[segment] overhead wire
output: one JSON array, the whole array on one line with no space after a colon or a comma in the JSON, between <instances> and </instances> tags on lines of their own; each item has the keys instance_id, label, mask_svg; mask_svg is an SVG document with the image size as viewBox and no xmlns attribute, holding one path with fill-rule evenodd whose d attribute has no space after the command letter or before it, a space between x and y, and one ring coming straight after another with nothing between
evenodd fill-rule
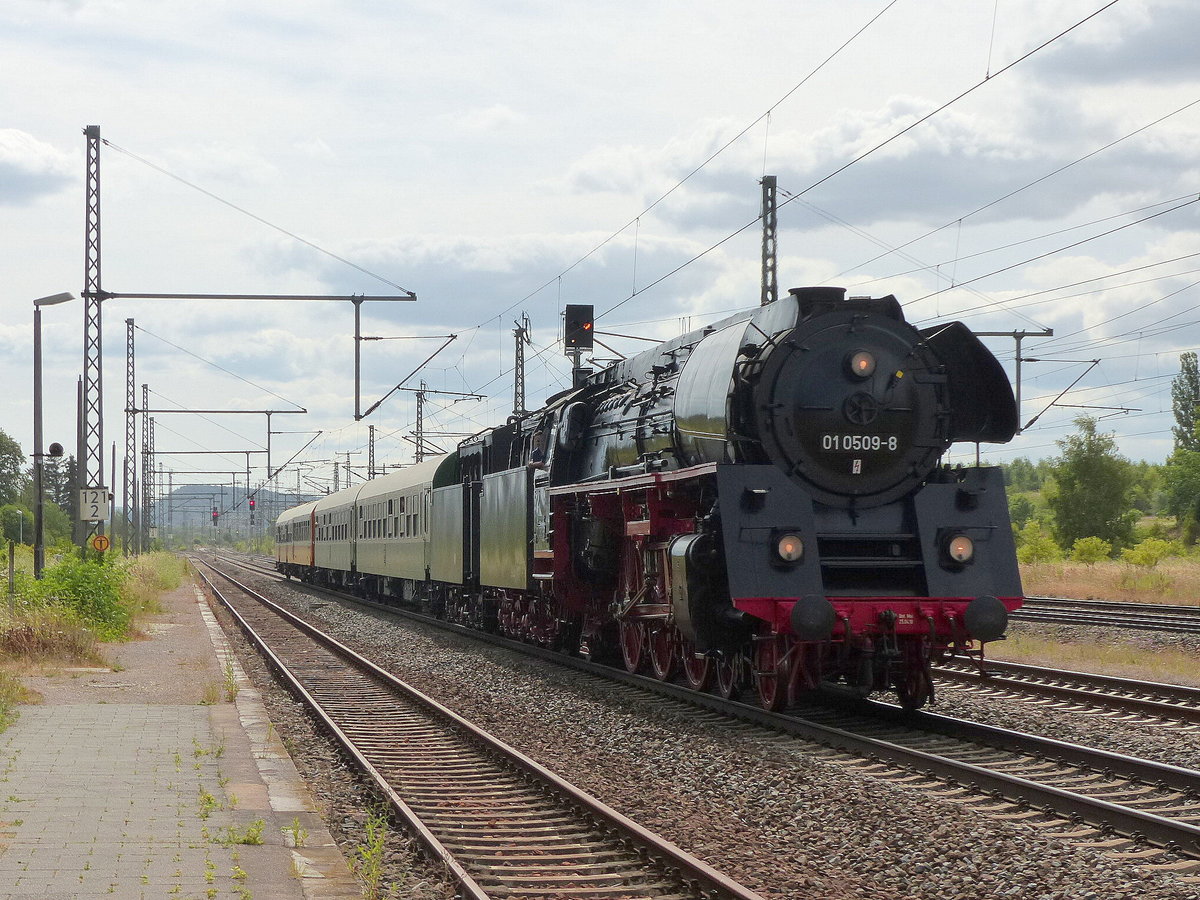
<instances>
[{"instance_id":1,"label":"overhead wire","mask_svg":"<svg viewBox=\"0 0 1200 900\"><path fill-rule=\"evenodd\" d=\"M887 5L873 16L804 76L765 111L749 123L653 201L639 213L595 246L556 275L486 321L506 315L563 277L605 247L642 217L648 214L749 132L755 126L766 119L781 105L831 62L889 11L900 0L890 0Z\"/></svg>"},{"instance_id":2,"label":"overhead wire","mask_svg":"<svg viewBox=\"0 0 1200 900\"><path fill-rule=\"evenodd\" d=\"M919 273L938 269L945 266L979 258L1041 241L1064 234L1143 212L1171 203L1178 203L1195 196L1195 192L1145 205L1133 209L1111 214L1048 232L993 246L986 249L963 255L957 255L951 259L933 263L925 263L904 254L905 258L918 263L920 267L875 277L850 284L850 289ZM966 282L952 283L949 289L961 286Z\"/></svg>"},{"instance_id":3,"label":"overhead wire","mask_svg":"<svg viewBox=\"0 0 1200 900\"><path fill-rule=\"evenodd\" d=\"M1200 200L1200 195L1196 195L1192 199L1163 211L1152 214L1109 230L1062 246L977 276L951 287L937 290L905 302L901 305L908 306L985 279L1039 261L1136 226L1195 204Z\"/></svg>"},{"instance_id":4,"label":"overhead wire","mask_svg":"<svg viewBox=\"0 0 1200 900\"><path fill-rule=\"evenodd\" d=\"M1116 4L1120 0L1111 0L1099 8L1035 47L1001 68L944 103L938 107L872 147L783 201L779 206L800 200L803 195L869 157L969 95L998 76L1007 72L1064 37ZM760 221L760 217L756 217L653 281L634 291L628 296L605 309L596 315L597 320L612 313L640 295L652 289L688 266L718 249L726 243L755 225ZM628 227L628 223L579 260L555 277L504 310L499 315L507 314L530 298L557 281L561 282L561 277L609 242ZM480 392L500 378L511 373L514 370L510 368L476 388L476 392ZM714 155L687 177L689 178L710 162ZM847 46L847 41L837 52ZM535 354L535 358L541 357L540 353ZM794 92L794 88L785 98ZM661 197L654 205L661 201ZM636 216L631 222L636 221Z\"/></svg>"},{"instance_id":5,"label":"overhead wire","mask_svg":"<svg viewBox=\"0 0 1200 900\"><path fill-rule=\"evenodd\" d=\"M337 254L225 199L214 193L128 150L102 138L101 143L186 186L245 216L360 272L370 277L411 296L416 297L412 291Z\"/></svg>"},{"instance_id":6,"label":"overhead wire","mask_svg":"<svg viewBox=\"0 0 1200 900\"><path fill-rule=\"evenodd\" d=\"M1136 129L1021 186L967 213L958 216L935 228L894 247L889 247L888 252L872 258L843 271L834 277L840 277L858 269L870 265L887 256L903 250L908 247L997 205L1081 163L1086 161L1163 122L1199 104L1200 99L1196 99ZM874 242L884 244L880 240Z\"/></svg>"},{"instance_id":7,"label":"overhead wire","mask_svg":"<svg viewBox=\"0 0 1200 900\"><path fill-rule=\"evenodd\" d=\"M166 344L177 350L238 380L297 408L297 410L303 409L302 405L288 399L229 370L220 365L193 352L136 324L134 326L137 330Z\"/></svg>"}]
</instances>

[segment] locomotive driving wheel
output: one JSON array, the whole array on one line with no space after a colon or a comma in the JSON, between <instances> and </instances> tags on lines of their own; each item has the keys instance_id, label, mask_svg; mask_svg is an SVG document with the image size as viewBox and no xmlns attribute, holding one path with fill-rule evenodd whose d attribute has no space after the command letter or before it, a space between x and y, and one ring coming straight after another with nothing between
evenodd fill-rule
<instances>
[{"instance_id":1,"label":"locomotive driving wheel","mask_svg":"<svg viewBox=\"0 0 1200 900\"><path fill-rule=\"evenodd\" d=\"M623 620L620 623L620 645L626 669L631 673L636 673L641 667L646 640L646 631L642 622Z\"/></svg>"},{"instance_id":2,"label":"locomotive driving wheel","mask_svg":"<svg viewBox=\"0 0 1200 900\"><path fill-rule=\"evenodd\" d=\"M650 631L648 637L649 653L651 669L656 678L663 681L669 680L674 673L676 661L676 633L673 627L664 624Z\"/></svg>"},{"instance_id":3,"label":"locomotive driving wheel","mask_svg":"<svg viewBox=\"0 0 1200 900\"><path fill-rule=\"evenodd\" d=\"M714 660L715 677L718 694L725 699L733 699L738 695L740 687L740 677L743 658L740 652L723 653Z\"/></svg>"},{"instance_id":4,"label":"locomotive driving wheel","mask_svg":"<svg viewBox=\"0 0 1200 900\"><path fill-rule=\"evenodd\" d=\"M687 683L690 688L697 691L707 691L712 684L715 667L710 657L706 655L698 654L693 642L686 640L680 640L678 646L682 669Z\"/></svg>"},{"instance_id":5,"label":"locomotive driving wheel","mask_svg":"<svg viewBox=\"0 0 1200 900\"><path fill-rule=\"evenodd\" d=\"M789 678L789 666L786 654L787 649L785 637L770 630L770 626L765 626L762 632L754 638L754 656L753 660L756 685L760 703L763 708L770 711L778 711L786 704Z\"/></svg>"}]
</instances>

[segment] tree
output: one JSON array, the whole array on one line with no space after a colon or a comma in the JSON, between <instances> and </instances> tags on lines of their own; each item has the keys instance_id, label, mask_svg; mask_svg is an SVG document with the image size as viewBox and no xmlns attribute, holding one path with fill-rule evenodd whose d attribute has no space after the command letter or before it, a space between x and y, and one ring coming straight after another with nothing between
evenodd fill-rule
<instances>
[{"instance_id":1,"label":"tree","mask_svg":"<svg viewBox=\"0 0 1200 900\"><path fill-rule=\"evenodd\" d=\"M18 443L2 430L0 430L0 505L13 503L21 496L25 478L23 467L25 456Z\"/></svg>"},{"instance_id":2,"label":"tree","mask_svg":"<svg viewBox=\"0 0 1200 900\"><path fill-rule=\"evenodd\" d=\"M1017 457L1003 467L1005 472L1006 482L1013 491L1020 492L1037 491L1042 488L1045 478L1048 473L1046 461L1042 460L1034 463L1023 457Z\"/></svg>"},{"instance_id":3,"label":"tree","mask_svg":"<svg viewBox=\"0 0 1200 900\"><path fill-rule=\"evenodd\" d=\"M1163 472L1162 480L1166 497L1166 511L1175 516L1179 524L1184 530L1184 542L1188 544L1194 543L1195 526L1200 514L1200 452L1177 448L1168 460Z\"/></svg>"},{"instance_id":4,"label":"tree","mask_svg":"<svg viewBox=\"0 0 1200 900\"><path fill-rule=\"evenodd\" d=\"M1174 416L1177 423L1172 429L1175 440L1175 448L1191 451L1200 451L1200 437L1196 432L1197 419L1196 414L1197 405L1200 404L1200 369L1197 362L1197 353L1188 351L1181 354L1180 359L1181 372L1172 380L1171 393Z\"/></svg>"},{"instance_id":5,"label":"tree","mask_svg":"<svg viewBox=\"0 0 1200 900\"><path fill-rule=\"evenodd\" d=\"M73 456L65 458L44 457L43 479L46 498L65 510L68 506L75 489L74 481L75 475L75 461Z\"/></svg>"},{"instance_id":6,"label":"tree","mask_svg":"<svg viewBox=\"0 0 1200 900\"><path fill-rule=\"evenodd\" d=\"M11 504L0 506L0 531L5 542L12 541L17 543L32 544L34 527L33 514L22 506Z\"/></svg>"},{"instance_id":7,"label":"tree","mask_svg":"<svg viewBox=\"0 0 1200 900\"><path fill-rule=\"evenodd\" d=\"M1009 510L1011 523L1018 530L1023 529L1035 514L1036 510L1035 506L1028 494L1009 494Z\"/></svg>"},{"instance_id":8,"label":"tree","mask_svg":"<svg viewBox=\"0 0 1200 900\"><path fill-rule=\"evenodd\" d=\"M1064 453L1052 463L1057 487L1047 500L1055 519L1054 532L1060 546L1070 549L1077 539L1092 536L1102 538L1118 549L1131 543L1137 512L1131 508L1130 495L1135 475L1129 462L1117 454L1115 437L1111 434L1098 434L1096 428L1096 419L1082 415L1074 421L1080 432L1056 442Z\"/></svg>"},{"instance_id":9,"label":"tree","mask_svg":"<svg viewBox=\"0 0 1200 900\"><path fill-rule=\"evenodd\" d=\"M1164 467L1143 461L1132 464L1134 479L1130 497L1132 506L1144 515L1157 515L1164 511L1167 499L1164 489Z\"/></svg>"},{"instance_id":10,"label":"tree","mask_svg":"<svg viewBox=\"0 0 1200 900\"><path fill-rule=\"evenodd\" d=\"M72 523L67 514L56 504L52 502L47 502L44 507L44 537L45 543L48 547L60 542L70 542L72 537Z\"/></svg>"},{"instance_id":11,"label":"tree","mask_svg":"<svg viewBox=\"0 0 1200 900\"><path fill-rule=\"evenodd\" d=\"M1195 515L1197 511L1197 504L1200 499L1200 452L1177 449L1168 459L1163 474L1163 478L1167 512L1175 516L1182 522L1186 517Z\"/></svg>"}]
</instances>

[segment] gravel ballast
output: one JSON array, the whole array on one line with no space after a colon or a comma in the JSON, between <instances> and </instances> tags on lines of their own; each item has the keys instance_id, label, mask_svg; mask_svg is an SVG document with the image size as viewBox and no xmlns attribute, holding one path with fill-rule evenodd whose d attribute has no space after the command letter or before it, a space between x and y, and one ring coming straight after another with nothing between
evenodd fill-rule
<instances>
[{"instance_id":1,"label":"gravel ballast","mask_svg":"<svg viewBox=\"0 0 1200 900\"><path fill-rule=\"evenodd\" d=\"M1200 887L1170 874L1150 870L1110 852L1050 838L1038 826L988 816L973 805L939 801L922 792L864 776L820 758L821 750L811 744L701 717L668 703L632 700L596 678L472 642L298 592L294 586L261 581L260 590L330 630L336 637L632 818L769 898L945 898L1014 897L1053 900L1108 898L1198 900ZM945 690L936 710L1126 752L1148 741L1164 754L1184 740L1188 759L1200 754L1195 737L1085 715ZM331 829L361 845L364 789L348 776L326 739L315 733L296 704L280 691L264 691L301 769L331 813ZM391 851L397 879L422 885L416 898L444 896L445 887L405 855L412 848L401 845Z\"/></svg>"}]
</instances>

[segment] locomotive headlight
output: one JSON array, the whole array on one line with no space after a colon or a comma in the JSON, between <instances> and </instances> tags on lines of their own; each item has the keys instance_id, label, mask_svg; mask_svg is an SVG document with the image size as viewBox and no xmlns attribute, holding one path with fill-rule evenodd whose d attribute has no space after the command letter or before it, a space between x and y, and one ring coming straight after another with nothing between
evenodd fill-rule
<instances>
[{"instance_id":1,"label":"locomotive headlight","mask_svg":"<svg viewBox=\"0 0 1200 900\"><path fill-rule=\"evenodd\" d=\"M872 375L876 368L876 358L871 352L864 350L859 350L852 353L846 361L851 375L858 378L866 378Z\"/></svg>"},{"instance_id":2,"label":"locomotive headlight","mask_svg":"<svg viewBox=\"0 0 1200 900\"><path fill-rule=\"evenodd\" d=\"M783 562L791 564L799 562L803 557L804 550L803 543L799 535L792 533L785 533L777 539L776 550L779 557Z\"/></svg>"},{"instance_id":3,"label":"locomotive headlight","mask_svg":"<svg viewBox=\"0 0 1200 900\"><path fill-rule=\"evenodd\" d=\"M946 545L947 556L954 562L960 565L964 565L972 560L975 550L974 543L971 538L963 534L955 534L948 541Z\"/></svg>"}]
</instances>

